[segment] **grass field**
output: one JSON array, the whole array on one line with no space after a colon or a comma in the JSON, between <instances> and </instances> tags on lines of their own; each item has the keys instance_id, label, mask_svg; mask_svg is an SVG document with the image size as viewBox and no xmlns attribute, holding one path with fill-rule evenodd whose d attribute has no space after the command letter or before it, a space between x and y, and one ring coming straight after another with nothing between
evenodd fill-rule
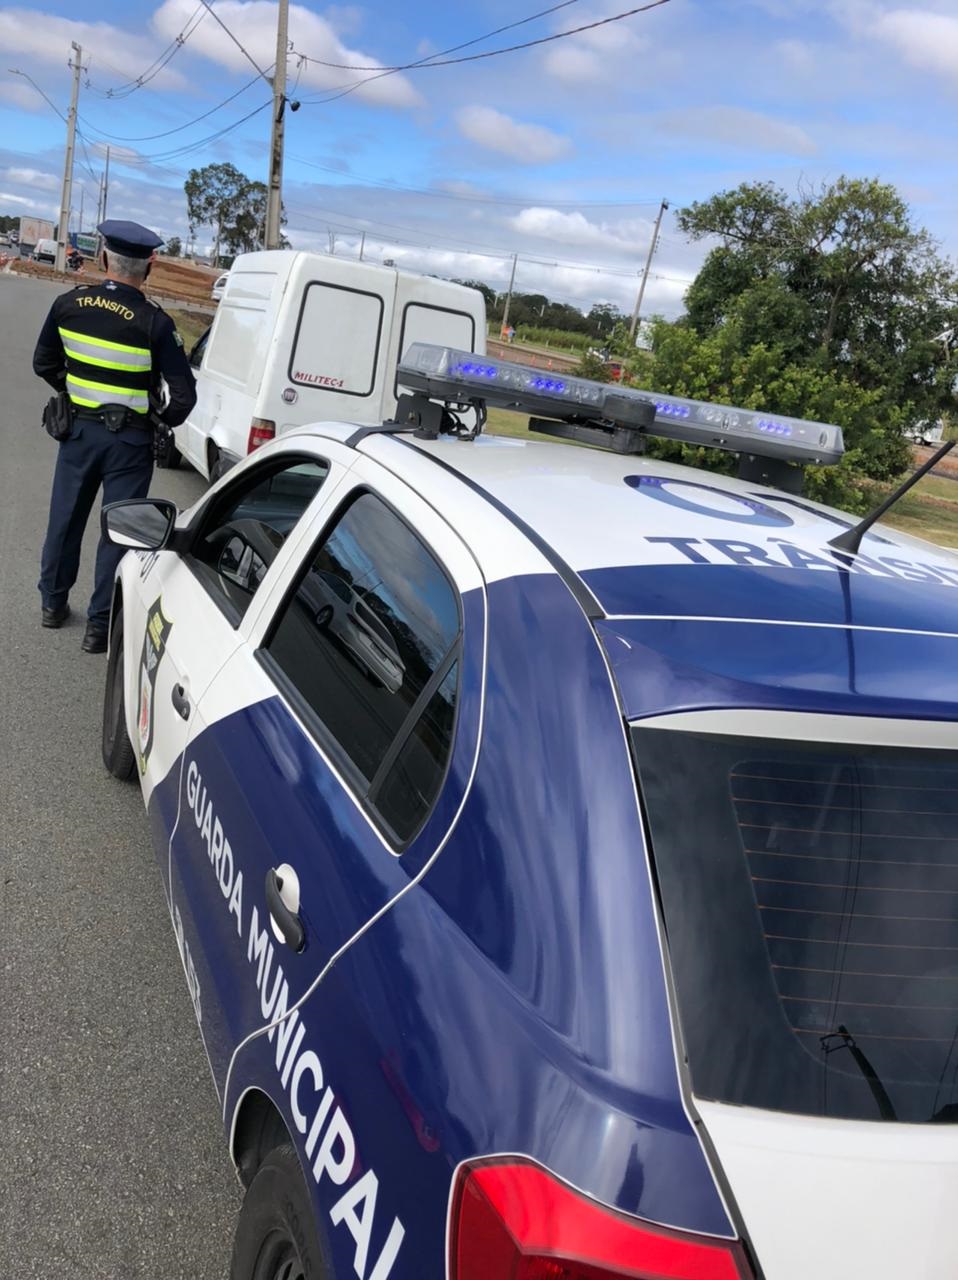
<instances>
[{"instance_id":1,"label":"grass field","mask_svg":"<svg viewBox=\"0 0 958 1280\"><path fill-rule=\"evenodd\" d=\"M882 523L942 546L958 548L958 480L932 474L923 478L914 489L899 501ZM529 440L541 440L546 438L528 431L526 418L505 410L489 410L487 429L490 433ZM581 447L571 442L561 441L574 447Z\"/></svg>"},{"instance_id":2,"label":"grass field","mask_svg":"<svg viewBox=\"0 0 958 1280\"><path fill-rule=\"evenodd\" d=\"M211 318L207 315L171 308L166 308L167 313L173 320L182 339L185 351L189 352L197 340L209 326Z\"/></svg>"}]
</instances>

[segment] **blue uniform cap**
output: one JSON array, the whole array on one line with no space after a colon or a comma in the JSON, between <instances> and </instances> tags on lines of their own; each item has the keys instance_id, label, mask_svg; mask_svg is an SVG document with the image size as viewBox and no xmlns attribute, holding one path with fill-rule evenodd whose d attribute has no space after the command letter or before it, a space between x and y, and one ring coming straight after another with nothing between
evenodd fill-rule
<instances>
[{"instance_id":1,"label":"blue uniform cap","mask_svg":"<svg viewBox=\"0 0 958 1280\"><path fill-rule=\"evenodd\" d=\"M104 238L105 248L120 255L133 258L148 258L164 241L152 231L136 222L124 220L107 220L98 225L97 229Z\"/></svg>"}]
</instances>

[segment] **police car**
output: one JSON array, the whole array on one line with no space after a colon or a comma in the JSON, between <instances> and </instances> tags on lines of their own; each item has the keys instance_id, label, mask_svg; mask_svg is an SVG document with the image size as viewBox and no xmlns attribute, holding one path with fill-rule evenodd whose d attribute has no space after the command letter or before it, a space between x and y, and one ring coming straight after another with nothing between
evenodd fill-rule
<instances>
[{"instance_id":1,"label":"police car","mask_svg":"<svg viewBox=\"0 0 958 1280\"><path fill-rule=\"evenodd\" d=\"M140 778L173 925L245 1199L234 1244L233 1280L506 1280L850 1280L954 1280L958 1259L958 556L876 525L869 533L798 493L802 464L836 462L843 450L838 428L543 374L469 353L416 344L401 365L398 420L379 429L327 423L297 430L256 452L182 516L163 500L116 504L103 514L109 537L127 548L116 583L104 713L103 758L114 776ZM708 475L641 456L649 433L718 445L741 455L740 479ZM479 434L488 403L523 409L537 430L607 446L585 450Z\"/></svg>"}]
</instances>

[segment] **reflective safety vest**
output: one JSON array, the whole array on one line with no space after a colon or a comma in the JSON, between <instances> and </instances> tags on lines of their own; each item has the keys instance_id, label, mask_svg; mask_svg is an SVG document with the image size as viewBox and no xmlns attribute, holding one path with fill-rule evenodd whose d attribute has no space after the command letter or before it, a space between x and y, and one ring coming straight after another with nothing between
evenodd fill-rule
<instances>
[{"instance_id":1,"label":"reflective safety vest","mask_svg":"<svg viewBox=\"0 0 958 1280\"><path fill-rule=\"evenodd\" d=\"M153 382L150 343L154 306L143 297L138 298L131 290L109 290L104 286L95 286L66 295L56 317L66 359L66 388L72 404L79 410L97 410L109 405L122 406L139 415L147 415L149 408L148 394Z\"/></svg>"}]
</instances>

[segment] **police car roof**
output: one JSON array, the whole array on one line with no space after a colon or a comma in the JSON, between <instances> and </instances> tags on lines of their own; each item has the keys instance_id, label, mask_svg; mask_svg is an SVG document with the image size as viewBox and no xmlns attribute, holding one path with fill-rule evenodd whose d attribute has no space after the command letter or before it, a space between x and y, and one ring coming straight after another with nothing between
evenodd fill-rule
<instances>
[{"instance_id":1,"label":"police car roof","mask_svg":"<svg viewBox=\"0 0 958 1280\"><path fill-rule=\"evenodd\" d=\"M740 568L741 610L765 617L764 581L776 577L788 592L825 589L824 574L830 574L830 595L839 589L838 570L854 561L854 576L869 576L890 589L895 612L879 624L900 627L925 626L933 597L937 631L958 632L958 554L879 524L864 537L858 559L828 547L829 540L856 522L854 517L804 498L727 476L647 458L561 444L484 435L470 443L445 436L433 441L373 432L364 435L358 445L430 499L456 527L461 524L463 492L434 465L439 462L529 526L574 571L585 578L608 613L645 613L656 568L709 565ZM480 545L474 546L488 578L530 571ZM318 424L307 431L346 440L362 429L341 424ZM682 575L675 589L685 596L706 583ZM724 613L722 598L712 603ZM899 592L896 581L909 587Z\"/></svg>"}]
</instances>

